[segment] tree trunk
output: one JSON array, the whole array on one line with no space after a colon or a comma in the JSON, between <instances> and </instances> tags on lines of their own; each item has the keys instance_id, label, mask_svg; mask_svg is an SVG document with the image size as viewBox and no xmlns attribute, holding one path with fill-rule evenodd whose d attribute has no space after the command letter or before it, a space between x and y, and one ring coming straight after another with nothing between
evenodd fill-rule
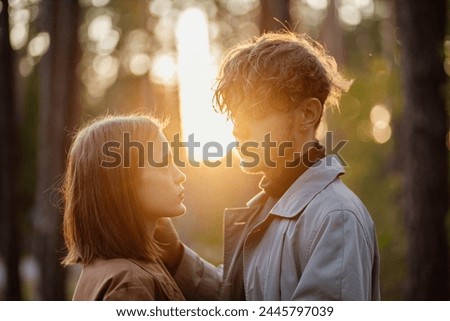
<instances>
[{"instance_id":1,"label":"tree trunk","mask_svg":"<svg viewBox=\"0 0 450 321\"><path fill-rule=\"evenodd\" d=\"M406 300L450 300L448 246L445 227L445 219L448 208L448 172L446 136L448 130L445 100L445 87L446 77L443 67L443 43L445 35L447 7L447 0L420 0L416 1L404 0L396 0L396 10L402 46L402 71L405 109L404 115L404 167L405 216L407 236L407 262L408 268L406 292Z\"/></svg>"},{"instance_id":2,"label":"tree trunk","mask_svg":"<svg viewBox=\"0 0 450 321\"><path fill-rule=\"evenodd\" d=\"M282 26L286 25L290 28L291 19L289 10L290 4L290 0L261 0L261 6L260 29L261 33L269 31L275 31L285 28Z\"/></svg>"},{"instance_id":3,"label":"tree trunk","mask_svg":"<svg viewBox=\"0 0 450 321\"><path fill-rule=\"evenodd\" d=\"M335 59L339 66L340 65L344 64L344 33L339 21L337 5L337 0L330 0L327 11L327 16L322 24L319 37L319 41L324 44L327 49L330 53Z\"/></svg>"},{"instance_id":4,"label":"tree trunk","mask_svg":"<svg viewBox=\"0 0 450 321\"><path fill-rule=\"evenodd\" d=\"M0 192L0 231L1 253L5 261L7 273L5 297L6 300L21 300L21 295L19 269L20 251L21 247L20 242L18 223L19 213L17 205L19 201L17 195L19 152L18 125L16 114L16 109L14 95L14 73L13 69L14 63L14 55L10 43L9 32L8 9L8 1L2 1L3 7L0 13L0 131L0 171L1 175Z\"/></svg>"},{"instance_id":5,"label":"tree trunk","mask_svg":"<svg viewBox=\"0 0 450 321\"><path fill-rule=\"evenodd\" d=\"M47 0L42 2L40 13L41 17L42 29L50 33L50 46L46 54L42 57L39 67L40 84L39 95L38 159L36 195L33 216L33 222L35 233L35 251L41 270L41 278L39 288L40 299L47 300L65 300L65 272L60 263L64 255L63 237L61 232L62 214L60 209L55 205L58 201L60 184L64 171L69 134L77 124L79 106L78 99L77 63L79 59L78 51L78 16L79 12L78 1L68 0Z\"/></svg>"}]
</instances>

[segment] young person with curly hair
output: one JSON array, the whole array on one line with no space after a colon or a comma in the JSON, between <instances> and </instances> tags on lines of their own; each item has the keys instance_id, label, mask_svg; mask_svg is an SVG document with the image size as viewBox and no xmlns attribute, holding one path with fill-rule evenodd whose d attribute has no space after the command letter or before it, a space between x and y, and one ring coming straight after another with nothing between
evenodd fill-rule
<instances>
[{"instance_id":1,"label":"young person with curly hair","mask_svg":"<svg viewBox=\"0 0 450 321\"><path fill-rule=\"evenodd\" d=\"M334 155L326 156L323 148L315 138L325 105L337 107L341 93L347 91L352 83L341 75L334 60L319 43L304 35L285 32L266 34L232 48L225 56L218 78L215 96L216 108L234 122L234 134L240 147L242 169L249 173L264 174L260 184L261 192L248 202L246 207L224 210L224 264L216 267L202 259L178 239L176 232L167 220L158 227L154 237L163 239L166 246L162 248L161 257L174 273L174 278L187 299L260 300L376 300L380 299L379 282L379 257L374 223L362 202L340 179L345 170Z\"/></svg>"}]
</instances>

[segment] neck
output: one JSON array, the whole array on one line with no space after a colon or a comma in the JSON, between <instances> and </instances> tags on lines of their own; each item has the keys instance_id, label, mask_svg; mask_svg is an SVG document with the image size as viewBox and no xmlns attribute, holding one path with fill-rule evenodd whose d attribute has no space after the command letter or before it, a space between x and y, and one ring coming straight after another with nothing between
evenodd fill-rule
<instances>
[{"instance_id":1,"label":"neck","mask_svg":"<svg viewBox=\"0 0 450 321\"><path fill-rule=\"evenodd\" d=\"M299 177L311 166L317 161L325 156L325 149L316 141L314 145L311 145L309 149L304 153L296 157L294 161L287 163L283 170L277 173L273 172L273 171L269 173L270 176L265 175L260 183L260 188L264 190L267 195L274 197L280 198L294 182Z\"/></svg>"},{"instance_id":2,"label":"neck","mask_svg":"<svg viewBox=\"0 0 450 321\"><path fill-rule=\"evenodd\" d=\"M317 147L318 141L312 134L310 139L303 138L299 139L293 141L293 147L289 149L284 150L285 154L283 157L277 157L275 167L269 167L265 168L262 172L266 178L272 180L276 178L288 167L292 167L292 163L301 158L313 147Z\"/></svg>"}]
</instances>

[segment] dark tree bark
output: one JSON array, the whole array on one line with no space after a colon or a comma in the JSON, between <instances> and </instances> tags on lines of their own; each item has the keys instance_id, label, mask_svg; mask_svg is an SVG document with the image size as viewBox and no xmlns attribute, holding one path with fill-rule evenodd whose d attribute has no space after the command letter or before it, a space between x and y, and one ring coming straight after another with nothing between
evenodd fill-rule
<instances>
[{"instance_id":1,"label":"dark tree bark","mask_svg":"<svg viewBox=\"0 0 450 321\"><path fill-rule=\"evenodd\" d=\"M64 171L69 134L77 124L79 106L78 99L77 63L79 59L78 36L78 16L79 12L78 1L68 0L47 0L42 2L40 14L42 29L50 33L50 46L46 54L42 57L39 67L40 84L39 93L38 160L36 195L33 216L33 224L36 235L34 240L35 251L41 270L41 278L39 288L40 299L47 300L65 300L65 272L60 263L64 253L64 249L61 225L62 221L62 211L54 204L58 202L59 194L57 194Z\"/></svg>"},{"instance_id":2,"label":"dark tree bark","mask_svg":"<svg viewBox=\"0 0 450 321\"><path fill-rule=\"evenodd\" d=\"M448 248L445 226L445 219L448 208L448 178L446 139L448 129L445 99L445 87L446 77L443 67L443 43L445 35L447 7L447 0L420 0L416 1L404 0L396 0L396 10L402 47L402 71L405 107L404 112L404 168L405 216L407 236L407 262L408 268L406 292L406 300L450 300Z\"/></svg>"},{"instance_id":3,"label":"dark tree bark","mask_svg":"<svg viewBox=\"0 0 450 321\"><path fill-rule=\"evenodd\" d=\"M323 23L321 28L319 37L319 41L325 45L327 49L335 59L338 65L342 65L345 61L344 60L344 33L339 21L337 6L336 0L330 0L328 7L327 15Z\"/></svg>"},{"instance_id":4,"label":"dark tree bark","mask_svg":"<svg viewBox=\"0 0 450 321\"><path fill-rule=\"evenodd\" d=\"M291 18L289 9L290 5L290 0L261 0L261 6L260 29L261 33L269 31L276 31L284 28L283 25L287 25L289 27L291 22ZM280 22L276 21L279 20Z\"/></svg>"},{"instance_id":5,"label":"dark tree bark","mask_svg":"<svg viewBox=\"0 0 450 321\"><path fill-rule=\"evenodd\" d=\"M18 174L19 154L18 124L16 114L16 109L14 95L14 55L10 43L9 32L8 5L8 1L2 1L2 9L0 13L0 131L0 171L1 175L0 192L0 238L2 254L6 264L7 275L5 297L6 300L21 300L21 295L19 269L20 249L20 243L18 223L19 213L17 205L18 203Z\"/></svg>"}]
</instances>

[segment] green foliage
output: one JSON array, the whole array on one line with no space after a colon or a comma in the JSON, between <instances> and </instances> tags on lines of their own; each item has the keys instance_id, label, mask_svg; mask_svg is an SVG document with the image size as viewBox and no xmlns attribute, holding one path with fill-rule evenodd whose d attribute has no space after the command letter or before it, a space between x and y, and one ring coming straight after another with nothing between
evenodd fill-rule
<instances>
[{"instance_id":1,"label":"green foliage","mask_svg":"<svg viewBox=\"0 0 450 321\"><path fill-rule=\"evenodd\" d=\"M339 114L327 112L329 127L335 134L335 139L345 139L349 141L342 151L342 156L348 165L347 174L343 176L343 180L362 200L371 214L376 225L381 258L382 288L382 299L402 299L403 283L405 276L405 237L403 227L401 191L402 182L399 171L401 164L401 142L399 128L401 117L399 73L397 65L381 53L355 54L355 50L351 46L348 52L353 54L347 67L355 80L350 92L343 97ZM375 141L371 133L373 124L370 119L370 113L373 106L382 104L390 111L391 117L392 136L387 142L380 144Z\"/></svg>"}]
</instances>

